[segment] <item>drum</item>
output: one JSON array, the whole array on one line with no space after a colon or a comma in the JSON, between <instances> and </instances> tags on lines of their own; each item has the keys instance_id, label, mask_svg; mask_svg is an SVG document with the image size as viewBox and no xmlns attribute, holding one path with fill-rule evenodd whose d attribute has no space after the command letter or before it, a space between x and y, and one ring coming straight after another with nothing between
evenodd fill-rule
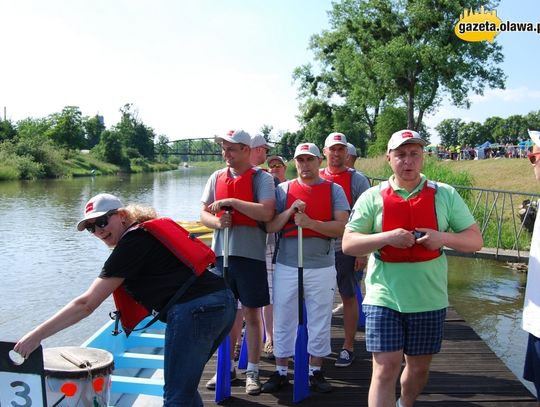
<instances>
[{"instance_id":1,"label":"drum","mask_svg":"<svg viewBox=\"0 0 540 407\"><path fill-rule=\"evenodd\" d=\"M114 367L114 363L112 354L104 350L92 348L70 347L58 347L56 348L47 348L43 350L46 396L48 406L57 406L72 407L76 406L103 407L108 406L110 393L111 379L111 374Z\"/></svg>"}]
</instances>

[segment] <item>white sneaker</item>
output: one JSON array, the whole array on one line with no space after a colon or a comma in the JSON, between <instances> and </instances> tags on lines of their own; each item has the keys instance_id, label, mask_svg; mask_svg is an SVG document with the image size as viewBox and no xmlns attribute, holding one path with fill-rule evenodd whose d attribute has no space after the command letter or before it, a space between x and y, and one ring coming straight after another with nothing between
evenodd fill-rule
<instances>
[{"instance_id":1,"label":"white sneaker","mask_svg":"<svg viewBox=\"0 0 540 407\"><path fill-rule=\"evenodd\" d=\"M246 393L250 395L258 395L261 391L261 384L259 378L259 373L254 371L246 371Z\"/></svg>"},{"instance_id":2,"label":"white sneaker","mask_svg":"<svg viewBox=\"0 0 540 407\"><path fill-rule=\"evenodd\" d=\"M206 384L206 388L210 390L215 390L216 386L217 378L217 372ZM231 383L232 383L237 380L236 367L230 374L230 379Z\"/></svg>"},{"instance_id":3,"label":"white sneaker","mask_svg":"<svg viewBox=\"0 0 540 407\"><path fill-rule=\"evenodd\" d=\"M343 304L341 304L337 306L337 307L332 310L332 314L335 315L342 315L343 313Z\"/></svg>"}]
</instances>

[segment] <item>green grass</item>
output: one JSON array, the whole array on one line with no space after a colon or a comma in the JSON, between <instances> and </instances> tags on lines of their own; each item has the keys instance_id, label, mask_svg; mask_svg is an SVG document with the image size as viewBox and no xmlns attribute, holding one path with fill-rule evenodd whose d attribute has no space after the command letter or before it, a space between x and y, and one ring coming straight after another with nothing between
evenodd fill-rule
<instances>
[{"instance_id":1,"label":"green grass","mask_svg":"<svg viewBox=\"0 0 540 407\"><path fill-rule=\"evenodd\" d=\"M509 191L531 193L540 193L540 184L535 179L533 171L528 160L522 159L487 159L483 160L451 161L452 160L435 161L441 174L447 169L455 173L466 173L472 180L472 186L481 188L505 190ZM388 177L391 173L389 166L383 156L372 158L361 158L357 160L355 167L371 177ZM455 182L443 181L452 184ZM440 182L445 179L439 179Z\"/></svg>"}]
</instances>

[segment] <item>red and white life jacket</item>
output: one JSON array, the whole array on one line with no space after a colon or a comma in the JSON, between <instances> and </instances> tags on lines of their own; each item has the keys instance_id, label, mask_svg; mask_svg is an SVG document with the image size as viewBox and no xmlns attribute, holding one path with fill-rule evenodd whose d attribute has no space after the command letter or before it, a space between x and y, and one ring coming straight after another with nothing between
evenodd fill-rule
<instances>
[{"instance_id":1,"label":"red and white life jacket","mask_svg":"<svg viewBox=\"0 0 540 407\"><path fill-rule=\"evenodd\" d=\"M300 183L296 179L289 183L287 192L286 209L290 208L293 203L298 199L303 200L306 204L306 208L305 212L311 219L315 219L321 221L329 221L333 219L332 194L332 182L325 180L317 185L308 185ZM298 230L292 217L283 229L283 237L294 237L298 235ZM329 239L329 237L307 228L303 228L303 237L319 237Z\"/></svg>"},{"instance_id":2,"label":"red and white life jacket","mask_svg":"<svg viewBox=\"0 0 540 407\"><path fill-rule=\"evenodd\" d=\"M353 203L352 188L352 175L354 174L355 170L351 168L347 168L346 170L339 173L333 173L328 170L328 168L324 168L319 170L319 175L326 180L334 182L342 187L344 191L350 206L352 207Z\"/></svg>"},{"instance_id":3,"label":"red and white life jacket","mask_svg":"<svg viewBox=\"0 0 540 407\"><path fill-rule=\"evenodd\" d=\"M178 300L182 293L186 291L196 278L203 274L211 264L215 264L215 254L206 244L197 238L173 220L169 218L156 218L136 225L128 230L126 233L139 229L143 229L151 234L170 250L173 255L192 270L193 274L179 290L173 299ZM113 293L113 297L117 311L117 315L127 336L133 331L140 321L151 314L148 309L134 299L126 290L122 283ZM164 310L173 304L167 304Z\"/></svg>"},{"instance_id":4,"label":"red and white life jacket","mask_svg":"<svg viewBox=\"0 0 540 407\"><path fill-rule=\"evenodd\" d=\"M216 180L215 199L218 200L228 198L236 198L244 201L255 202L255 198L253 188L253 176L261 169L257 168L250 168L241 175L235 178L228 176L228 169L222 170L218 175ZM232 225L243 225L257 227L257 222L253 219L237 210L232 211ZM220 211L215 215L219 217L223 215L224 211Z\"/></svg>"},{"instance_id":5,"label":"red and white life jacket","mask_svg":"<svg viewBox=\"0 0 540 407\"><path fill-rule=\"evenodd\" d=\"M380 192L383 200L382 227L383 232L401 228L412 232L417 228L426 228L438 230L438 226L435 202L435 195L437 191L437 186L435 182L426 180L420 192L415 196L407 200L403 199L400 195L396 193L387 181L380 184ZM440 250L430 250L420 244L415 243L412 247L403 249L387 245L380 249L377 257L386 262L421 262L431 260L438 257L442 254Z\"/></svg>"}]
</instances>

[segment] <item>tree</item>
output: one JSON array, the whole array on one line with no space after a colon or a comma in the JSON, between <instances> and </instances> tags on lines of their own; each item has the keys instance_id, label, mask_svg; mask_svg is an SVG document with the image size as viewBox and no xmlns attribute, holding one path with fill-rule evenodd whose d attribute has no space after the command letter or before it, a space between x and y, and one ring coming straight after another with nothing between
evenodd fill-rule
<instances>
[{"instance_id":1,"label":"tree","mask_svg":"<svg viewBox=\"0 0 540 407\"><path fill-rule=\"evenodd\" d=\"M17 131L13 124L8 120L0 120L0 142L10 140L14 140L17 135Z\"/></svg>"},{"instance_id":2,"label":"tree","mask_svg":"<svg viewBox=\"0 0 540 407\"><path fill-rule=\"evenodd\" d=\"M270 142L270 136L273 129L273 126L265 124L261 127L260 132L263 136L267 142Z\"/></svg>"},{"instance_id":3,"label":"tree","mask_svg":"<svg viewBox=\"0 0 540 407\"><path fill-rule=\"evenodd\" d=\"M125 167L127 170L129 167L129 161L123 149L120 134L115 131L106 130L102 132L99 144L94 148L100 158L107 162Z\"/></svg>"},{"instance_id":4,"label":"tree","mask_svg":"<svg viewBox=\"0 0 540 407\"><path fill-rule=\"evenodd\" d=\"M320 73L314 73L311 64L295 69L294 78L300 81L300 98L316 97L328 102L337 98L361 110L363 120L373 136L378 115L386 105L406 106L407 110L407 128L419 131L425 114L435 110L444 96L448 96L455 106L469 107L469 92L482 94L486 87L504 88L504 75L498 64L503 61L501 46L496 43L481 42L471 43L463 41L454 34L454 26L459 15L466 8L478 9L482 5L489 9L497 6L498 2L451 0L435 3L431 0L343 0L334 4L330 14L330 29L312 37L310 47L315 52L315 60L319 62Z\"/></svg>"},{"instance_id":5,"label":"tree","mask_svg":"<svg viewBox=\"0 0 540 407\"><path fill-rule=\"evenodd\" d=\"M482 129L482 124L478 122L469 122L462 125L459 130L458 135L457 145L467 145L472 146L481 144L487 140L483 140Z\"/></svg>"},{"instance_id":6,"label":"tree","mask_svg":"<svg viewBox=\"0 0 540 407\"><path fill-rule=\"evenodd\" d=\"M374 156L386 153L388 141L393 133L399 130L406 128L407 120L407 112L405 108L401 107L387 107L380 115L375 127L376 137L375 142L369 146L368 153L369 156Z\"/></svg>"},{"instance_id":7,"label":"tree","mask_svg":"<svg viewBox=\"0 0 540 407\"><path fill-rule=\"evenodd\" d=\"M105 128L104 120L103 116L97 114L94 116L86 119L83 123L84 129L85 129L86 137L87 148L91 149L92 148L99 143L101 135Z\"/></svg>"},{"instance_id":8,"label":"tree","mask_svg":"<svg viewBox=\"0 0 540 407\"><path fill-rule=\"evenodd\" d=\"M119 110L122 114L120 122L113 128L118 134L122 143L127 149L127 151L131 151L135 152L129 155L133 156L137 154L149 159L153 159L154 149L154 142L155 134L153 129L145 125L142 121L138 119L138 115L132 104L126 104Z\"/></svg>"},{"instance_id":9,"label":"tree","mask_svg":"<svg viewBox=\"0 0 540 407\"><path fill-rule=\"evenodd\" d=\"M53 126L48 130L47 135L49 137L58 145L70 149L80 149L85 147L85 143L83 121L81 112L77 106L65 106L60 114L56 113L50 115L49 119Z\"/></svg>"},{"instance_id":10,"label":"tree","mask_svg":"<svg viewBox=\"0 0 540 407\"><path fill-rule=\"evenodd\" d=\"M453 118L449 119L446 119L440 122L435 128L439 135L440 139L442 145L447 146L455 146L459 145L459 133L460 129L464 124L460 119Z\"/></svg>"}]
</instances>

